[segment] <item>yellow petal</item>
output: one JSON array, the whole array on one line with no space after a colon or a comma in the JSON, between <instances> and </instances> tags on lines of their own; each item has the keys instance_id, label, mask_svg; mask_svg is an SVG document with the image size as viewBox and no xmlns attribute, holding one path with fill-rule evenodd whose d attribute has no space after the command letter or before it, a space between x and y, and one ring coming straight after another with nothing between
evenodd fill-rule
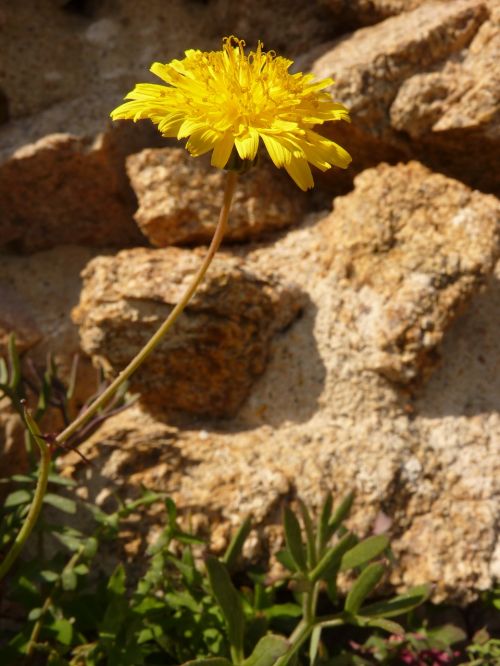
<instances>
[{"instance_id":1,"label":"yellow petal","mask_svg":"<svg viewBox=\"0 0 500 666\"><path fill-rule=\"evenodd\" d=\"M234 138L231 132L226 132L222 137L215 145L212 155L211 162L212 166L220 168L224 168L228 161L234 145Z\"/></svg>"},{"instance_id":2,"label":"yellow petal","mask_svg":"<svg viewBox=\"0 0 500 666\"><path fill-rule=\"evenodd\" d=\"M304 191L313 187L314 187L314 183L309 165L306 159L294 156L293 155L289 163L285 165L285 168L288 173L300 188Z\"/></svg>"},{"instance_id":3,"label":"yellow petal","mask_svg":"<svg viewBox=\"0 0 500 666\"><path fill-rule=\"evenodd\" d=\"M248 128L248 132L242 137L237 136L234 140L236 148L241 159L254 160L258 149L259 139L259 134L254 128Z\"/></svg>"},{"instance_id":4,"label":"yellow petal","mask_svg":"<svg viewBox=\"0 0 500 666\"><path fill-rule=\"evenodd\" d=\"M219 133L215 132L209 128L193 132L189 140L186 144L186 147L192 156L199 156L209 151L213 148L220 137Z\"/></svg>"},{"instance_id":5,"label":"yellow petal","mask_svg":"<svg viewBox=\"0 0 500 666\"><path fill-rule=\"evenodd\" d=\"M274 164L279 168L283 166L289 162L291 158L291 151L285 147L276 137L261 133L262 138L266 148Z\"/></svg>"}]
</instances>

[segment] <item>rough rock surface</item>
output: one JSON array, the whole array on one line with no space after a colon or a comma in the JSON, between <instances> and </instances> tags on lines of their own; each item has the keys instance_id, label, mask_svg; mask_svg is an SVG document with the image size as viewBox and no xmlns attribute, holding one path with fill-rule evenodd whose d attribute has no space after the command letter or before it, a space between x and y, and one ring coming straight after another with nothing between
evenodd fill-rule
<instances>
[{"instance_id":1,"label":"rough rock surface","mask_svg":"<svg viewBox=\"0 0 500 666\"><path fill-rule=\"evenodd\" d=\"M320 2L331 10L336 19L348 24L361 25L370 25L392 16L405 12L413 10L425 2L429 2L431 0L320 0ZM447 0L440 0L443 2L449 1Z\"/></svg>"},{"instance_id":2,"label":"rough rock surface","mask_svg":"<svg viewBox=\"0 0 500 666\"><path fill-rule=\"evenodd\" d=\"M59 104L38 115L5 125L0 133L0 245L24 251L35 251L67 243L77 243L100 246L116 244L124 245L143 242L132 217L136 202L125 172L125 155L158 141L158 136L147 122L136 127L131 123L112 123L107 117L119 98L115 93L104 96L94 95Z\"/></svg>"},{"instance_id":3,"label":"rough rock surface","mask_svg":"<svg viewBox=\"0 0 500 666\"><path fill-rule=\"evenodd\" d=\"M8 334L14 332L19 351L29 351L30 358L37 367L44 369L48 353L52 354L63 378L67 376L75 354L80 353L78 330L71 320L70 313L78 302L82 281L79 273L96 253L91 248L72 246L63 246L28 256L18 256L11 254L0 254L0 300L2 305L0 317L0 355L4 354ZM96 390L96 374L87 360L81 357L77 385L78 399L85 399Z\"/></svg>"},{"instance_id":4,"label":"rough rock surface","mask_svg":"<svg viewBox=\"0 0 500 666\"><path fill-rule=\"evenodd\" d=\"M211 167L208 161L192 158L184 148L147 149L127 158L127 170L139 203L135 218L142 231L153 245L160 246L188 243L201 243L210 241L215 229L223 199L225 172ZM267 232L289 226L300 220L304 213L306 198L286 175L266 161L239 180L231 209L226 239L239 241L260 236Z\"/></svg>"},{"instance_id":5,"label":"rough rock surface","mask_svg":"<svg viewBox=\"0 0 500 666\"><path fill-rule=\"evenodd\" d=\"M392 167L384 164L374 169L366 170L355 179L355 191L335 200L333 213L322 223L331 252L330 259L332 271L354 289L352 296L346 304L353 327L357 328L365 349L367 367L377 370L393 381L407 383L429 373L436 360L435 351L449 325L492 271L500 254L500 203L495 197L472 191L461 183L430 171L417 162Z\"/></svg>"},{"instance_id":6,"label":"rough rock surface","mask_svg":"<svg viewBox=\"0 0 500 666\"><path fill-rule=\"evenodd\" d=\"M270 276L251 273L241 260L227 256L218 256L212 265L208 277L188 306L185 314L176 324L150 361L146 361L131 380L131 389L138 392L149 409L172 414L176 411L216 416L229 416L235 412L247 395L256 377L264 371L268 359L270 342L274 334L288 326L298 315L304 302L300 292L282 285ZM172 248L163 250L140 249L124 251L113 257L100 257L90 263L83 273L85 283L79 307L75 311L75 319L80 325L82 348L109 371L122 369L142 347L180 299L201 262L201 254Z\"/></svg>"},{"instance_id":7,"label":"rough rock surface","mask_svg":"<svg viewBox=\"0 0 500 666\"><path fill-rule=\"evenodd\" d=\"M325 225L332 231L332 219L315 216L272 244L233 248L233 255L244 255L249 270L258 274L273 271L284 283L292 278L309 297L302 316L272 341L270 362L264 374L258 379L236 417L225 421L199 420L195 426L177 430L154 419L137 407L110 420L82 449L97 465L83 469L91 498L110 492L110 481L125 487L137 482L168 492L191 516L192 524L209 529L215 551L223 548L242 516L251 511L256 523L245 554L261 558L281 547L282 534L278 526L282 505L298 495L317 509L325 491L332 490L337 498L353 488L357 495L351 526L368 535L379 516L389 523L397 563L390 580L398 590L425 581L435 585L434 599L468 602L490 586L499 571L495 510L499 493L500 404L499 268L483 294L476 297L469 313L455 321L442 341L443 364L421 388L416 399L378 373L367 369L367 349L362 331L353 325L358 285L326 267L332 258L330 241L325 244ZM444 181L415 165L398 167L400 177L386 166L368 176L399 182L412 175L428 192L427 205L433 209L433 184ZM469 202L479 214L478 197L484 202L483 215L491 216L491 197L468 192ZM383 259L398 272L415 270L390 251ZM386 193L387 219L398 218L399 201ZM445 179L444 183L457 198L461 186ZM477 273L486 273L491 263L491 254L484 253L485 267ZM420 246L423 263L429 261L429 248ZM108 291L122 280L103 282ZM342 213L338 213L337 224L342 225Z\"/></svg>"},{"instance_id":8,"label":"rough rock surface","mask_svg":"<svg viewBox=\"0 0 500 666\"><path fill-rule=\"evenodd\" d=\"M318 55L318 50L301 64L305 66L312 64L312 71L320 78L331 76L337 81L332 91L337 100L345 104L351 110L352 125L334 124L331 129L332 136L355 156L354 170L358 170L382 160L393 162L411 156L417 157L454 176L484 190L492 191L499 187L498 170L493 167L499 148L498 82L493 63L498 60L498 17L482 0L458 0L454 2L428 2L410 12L406 12L342 38ZM336 173L336 182L342 182Z\"/></svg>"}]
</instances>

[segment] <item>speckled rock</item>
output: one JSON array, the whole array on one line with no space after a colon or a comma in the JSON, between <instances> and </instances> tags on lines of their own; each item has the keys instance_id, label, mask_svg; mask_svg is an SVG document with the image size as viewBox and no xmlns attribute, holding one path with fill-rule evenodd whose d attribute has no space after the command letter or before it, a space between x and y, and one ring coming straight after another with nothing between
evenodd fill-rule
<instances>
[{"instance_id":1,"label":"speckled rock","mask_svg":"<svg viewBox=\"0 0 500 666\"><path fill-rule=\"evenodd\" d=\"M481 0L458 0L454 2L427 2L413 10L385 20L373 26L361 29L333 44L319 55L319 49L303 62L304 66L312 65L312 71L320 78L331 76L337 81L332 91L336 99L350 108L353 123L349 126L337 126L330 128L333 138L355 155L352 173L384 160L391 162L416 157L480 189L492 191L499 187L498 170L491 167L498 151L498 88L492 63L498 59L498 24L490 7ZM335 184L345 181L349 174L336 174Z\"/></svg>"},{"instance_id":2,"label":"speckled rock","mask_svg":"<svg viewBox=\"0 0 500 666\"><path fill-rule=\"evenodd\" d=\"M449 325L491 273L500 254L500 203L492 196L472 191L461 183L430 171L417 162L392 167L384 164L364 172L355 178L355 190L349 195L336 199L333 212L323 223L331 252L331 266L338 278L346 281L353 289L353 294L342 310L358 330L365 350L367 365L395 381L406 383L428 374L436 360L436 349Z\"/></svg>"},{"instance_id":3,"label":"speckled rock","mask_svg":"<svg viewBox=\"0 0 500 666\"><path fill-rule=\"evenodd\" d=\"M4 253L0 257L0 298L2 305L0 317L0 354L4 354L8 335L14 332L19 350L27 353L32 362L40 369L44 370L48 354L52 355L62 378L67 380L75 354L80 356L75 399L77 403L87 399L97 389L97 379L95 371L81 352L79 345L78 330L71 320L70 312L78 302L82 281L79 272L96 253L92 248L73 246L62 246L48 251L22 256Z\"/></svg>"},{"instance_id":4,"label":"speckled rock","mask_svg":"<svg viewBox=\"0 0 500 666\"><path fill-rule=\"evenodd\" d=\"M392 16L405 12L413 10L425 2L429 2L431 0L320 0L321 4L330 9L333 13L336 20L353 25L371 25ZM449 0L440 0L444 2Z\"/></svg>"},{"instance_id":5,"label":"speckled rock","mask_svg":"<svg viewBox=\"0 0 500 666\"><path fill-rule=\"evenodd\" d=\"M223 200L225 172L211 167L208 161L191 157L186 150L179 148L146 150L127 158L127 170L139 203L135 218L140 228L152 244L160 247L175 244L208 242L213 235ZM247 173L239 180L233 201L225 239L239 241L262 236L267 232L286 227L298 222L304 213L307 199L290 180L287 176L267 162Z\"/></svg>"},{"instance_id":6,"label":"speckled rock","mask_svg":"<svg viewBox=\"0 0 500 666\"><path fill-rule=\"evenodd\" d=\"M500 312L499 267L485 291L474 299L468 312L453 323L441 342L443 360L415 399L379 374L366 369L366 350L359 331L343 313L356 290L324 265L328 253L321 216L311 217L274 243L245 251L247 266L254 272L273 272L285 282L292 277L309 298L301 318L271 342L272 352L266 371L254 384L248 397L234 418L214 424L212 418L202 418L179 430L160 422L138 406L109 420L81 449L96 465L83 465L76 455L68 459L78 477L84 477L90 498L100 499L118 485L122 494L141 483L170 494L191 524L210 534L212 549L221 553L234 529L248 512L253 513L255 526L244 553L251 559L265 559L282 547L283 534L279 527L282 505L299 496L317 511L326 490L333 491L337 499L351 489L357 494L350 526L362 534L370 534L377 522L389 526L395 560L390 581L398 591L425 582L433 584L433 600L468 603L492 585L499 571L499 545L495 512L500 492L500 372Z\"/></svg>"},{"instance_id":7,"label":"speckled rock","mask_svg":"<svg viewBox=\"0 0 500 666\"><path fill-rule=\"evenodd\" d=\"M140 244L143 240L133 220L135 200L125 172L125 156L147 145L152 145L159 140L152 127L145 123L138 127L130 123L112 124L108 117L119 96L111 93L106 96L92 95L59 104L38 115L6 124L0 131L0 246L26 251L34 251L69 243L78 243L98 246Z\"/></svg>"},{"instance_id":8,"label":"speckled rock","mask_svg":"<svg viewBox=\"0 0 500 666\"><path fill-rule=\"evenodd\" d=\"M254 381L265 369L269 354L269 345L273 335L287 326L297 317L304 302L299 291L281 284L271 277L252 273L240 259L221 255L216 258L206 279L171 332L160 345L153 358L145 362L131 380L131 389L138 392L149 409L175 415L176 411L216 416L232 415L246 397ZM201 253L169 248L164 250L149 250L141 249L124 251L113 257L100 257L91 262L83 274L85 284L74 319L80 326L82 348L109 372L121 370L142 347L162 322L187 288L201 260Z\"/></svg>"}]
</instances>

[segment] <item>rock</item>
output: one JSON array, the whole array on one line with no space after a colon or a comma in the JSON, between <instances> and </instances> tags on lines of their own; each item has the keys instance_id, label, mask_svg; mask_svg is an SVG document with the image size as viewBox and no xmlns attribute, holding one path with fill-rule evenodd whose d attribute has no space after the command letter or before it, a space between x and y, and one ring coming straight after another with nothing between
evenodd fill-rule
<instances>
[{"instance_id":1,"label":"rock","mask_svg":"<svg viewBox=\"0 0 500 666\"><path fill-rule=\"evenodd\" d=\"M370 25L395 15L413 10L422 4L431 0L320 0L321 4L329 8L333 13L335 19L347 25L355 26ZM448 0L440 0L445 3Z\"/></svg>"},{"instance_id":2,"label":"rock","mask_svg":"<svg viewBox=\"0 0 500 666\"><path fill-rule=\"evenodd\" d=\"M29 116L58 103L90 93L105 96L110 85L122 89L122 97L138 80L145 80L149 66L155 60L167 61L180 55L185 48L207 47L206 33L210 16L209 10L200 3L186 3L182 0L171 0L167 7L162 0L149 0L147 18L134 0L118 0L111 5L90 0L76 2L36 0L36 5L23 3L3 3L0 12L0 39L4 56L0 74L0 85L8 99L12 118Z\"/></svg>"},{"instance_id":3,"label":"rock","mask_svg":"<svg viewBox=\"0 0 500 666\"><path fill-rule=\"evenodd\" d=\"M324 214L309 217L273 243L233 249L244 256L247 269L256 275L274 273L282 284L292 278L307 295L302 317L272 340L272 352L265 372L255 381L249 395L234 417L215 425L211 416L195 418L176 431L137 406L112 418L82 446L82 452L96 464L85 467L74 454L69 460L77 477L84 477L92 499L114 484L132 495L140 483L173 496L186 520L211 537L212 548L220 553L247 512L253 513L255 526L245 550L246 557L263 562L282 547L281 506L300 496L317 512L326 491L333 491L337 502L347 491L355 489L356 498L350 527L367 536L385 514L396 558L390 579L398 592L425 581L433 585L433 600L469 603L492 585L498 568L494 504L498 496L500 424L500 336L500 263L486 290L474 298L466 314L451 324L441 343L443 363L420 389L417 400L378 373L368 370L364 331L354 324L349 305L357 294L354 283L325 268L332 246L326 242ZM454 195L463 187L439 176L431 176L421 166L402 166L399 179L385 166L378 178L397 183L410 173L431 191L433 183L444 182ZM102 281L102 301L110 288L112 302L121 279ZM490 215L491 197L467 191L472 203L481 197L486 218ZM431 251L421 242L422 262L428 262ZM140 250L146 256L157 252Z\"/></svg>"},{"instance_id":4,"label":"rock","mask_svg":"<svg viewBox=\"0 0 500 666\"><path fill-rule=\"evenodd\" d=\"M153 411L162 411L172 415L179 411L216 417L232 415L244 400L256 378L264 371L268 359L270 342L274 334L286 327L297 317L303 305L302 295L293 288L281 285L272 278L250 272L242 260L228 256L217 256L207 277L183 315L149 361L145 363L131 379L131 390L139 392L144 404ZM110 373L122 369L142 347L180 299L201 261L201 253L170 248L156 251L141 249L124 251L113 257L100 257L91 262L83 273L84 285L79 307L75 311L75 320L80 326L82 348Z\"/></svg>"},{"instance_id":5,"label":"rock","mask_svg":"<svg viewBox=\"0 0 500 666\"><path fill-rule=\"evenodd\" d=\"M335 199L334 212L323 222L331 253L332 271L352 287L353 293L344 309L358 330L366 355L366 366L376 370L393 381L408 383L428 374L436 362L436 350L450 324L491 273L500 254L500 203L492 196L472 191L462 184L439 174L432 173L417 162L392 167L383 164L356 177L354 191L347 196Z\"/></svg>"},{"instance_id":6,"label":"rock","mask_svg":"<svg viewBox=\"0 0 500 666\"><path fill-rule=\"evenodd\" d=\"M498 152L498 115L493 109L498 107L498 86L490 63L496 59L498 29L489 18L488 5L480 0L458 0L454 2L427 2L413 10L385 20L374 26L361 29L339 40L318 57L317 49L309 58L313 73L320 78L331 76L337 81L332 90L334 97L350 109L353 124L343 127L337 126L330 128L331 136L355 156L351 174L382 161L394 162L415 157L488 192L498 187L497 172L488 167ZM350 174L336 175L335 182L327 175L330 183L342 184ZM410 131L419 139L413 141ZM420 77L412 84L413 77ZM307 58L302 64L307 67Z\"/></svg>"},{"instance_id":7,"label":"rock","mask_svg":"<svg viewBox=\"0 0 500 666\"><path fill-rule=\"evenodd\" d=\"M131 183L139 201L139 206L135 218L141 230L152 244L158 246L188 243L203 243L211 241L223 201L225 171L211 167L206 160L192 158L183 148L147 149L127 158L127 168ZM232 206L225 239L239 241L257 237L271 231L289 226L297 222L305 212L306 197L291 183L287 177L267 161L240 177Z\"/></svg>"},{"instance_id":8,"label":"rock","mask_svg":"<svg viewBox=\"0 0 500 666\"><path fill-rule=\"evenodd\" d=\"M0 294L2 305L0 320L0 355L5 354L5 346L9 333L14 332L19 350L27 355L39 370L45 370L48 353L52 355L58 367L61 378L67 381L75 353L80 355L75 398L76 407L88 398L97 389L96 374L89 361L81 353L79 346L78 329L71 321L70 312L77 303L81 287L80 271L95 254L95 249L75 246L62 246L49 251L27 256L4 254L0 256Z\"/></svg>"},{"instance_id":9,"label":"rock","mask_svg":"<svg viewBox=\"0 0 500 666\"><path fill-rule=\"evenodd\" d=\"M112 125L108 118L109 112L119 98L115 93L104 98L100 96L80 98L58 105L34 117L7 124L0 131L0 246L26 251L35 251L69 243L76 243L100 246L137 244L143 242L132 217L135 206L135 199L125 172L125 156L144 146L158 141L159 137L146 122L139 127L126 123Z\"/></svg>"}]
</instances>

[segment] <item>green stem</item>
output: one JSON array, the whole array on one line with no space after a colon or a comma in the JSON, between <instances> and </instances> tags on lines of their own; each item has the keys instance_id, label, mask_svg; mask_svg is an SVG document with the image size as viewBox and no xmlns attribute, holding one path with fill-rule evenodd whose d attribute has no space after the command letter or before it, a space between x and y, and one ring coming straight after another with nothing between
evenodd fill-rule
<instances>
[{"instance_id":1,"label":"green stem","mask_svg":"<svg viewBox=\"0 0 500 666\"><path fill-rule=\"evenodd\" d=\"M144 361L158 345L183 311L204 277L219 247L226 229L228 217L237 179L236 172L228 171L223 204L216 229L204 260L188 289L165 321L142 349L110 385L89 407L85 412L78 417L64 430L56 438L57 443L63 443L89 420L115 393L118 389Z\"/></svg>"},{"instance_id":2,"label":"green stem","mask_svg":"<svg viewBox=\"0 0 500 666\"><path fill-rule=\"evenodd\" d=\"M43 625L43 621L46 614L53 602L54 594L60 586L62 578L67 570L68 571L75 567L84 551L84 546L81 546L78 551L74 554L64 568L59 579L54 586L52 592L46 599L43 605L38 619L33 628L27 647L27 655L32 656L41 630Z\"/></svg>"},{"instance_id":3,"label":"green stem","mask_svg":"<svg viewBox=\"0 0 500 666\"><path fill-rule=\"evenodd\" d=\"M90 405L86 411L77 418L56 437L55 442L59 444L63 443L97 413L100 408L106 403L158 345L183 311L203 279L219 247L225 232L232 200L237 180L237 174L233 171L228 171L227 176L223 202L215 232L205 257L192 282L181 299L164 322L143 348L102 394ZM36 522L41 509L47 486L50 462L50 451L42 437L38 427L29 414L25 413L25 417L29 428L36 440L41 452L40 471L34 499L24 523L13 544L0 566L0 580L4 577L16 559L22 549Z\"/></svg>"},{"instance_id":4,"label":"green stem","mask_svg":"<svg viewBox=\"0 0 500 666\"><path fill-rule=\"evenodd\" d=\"M51 456L49 448L44 440L41 436L38 426L29 414L25 411L25 418L29 429L40 449L40 464L38 480L33 501L24 522L11 547L6 556L0 565L0 581L6 575L17 558L36 523L42 507L43 501L47 486L50 467Z\"/></svg>"}]
</instances>

